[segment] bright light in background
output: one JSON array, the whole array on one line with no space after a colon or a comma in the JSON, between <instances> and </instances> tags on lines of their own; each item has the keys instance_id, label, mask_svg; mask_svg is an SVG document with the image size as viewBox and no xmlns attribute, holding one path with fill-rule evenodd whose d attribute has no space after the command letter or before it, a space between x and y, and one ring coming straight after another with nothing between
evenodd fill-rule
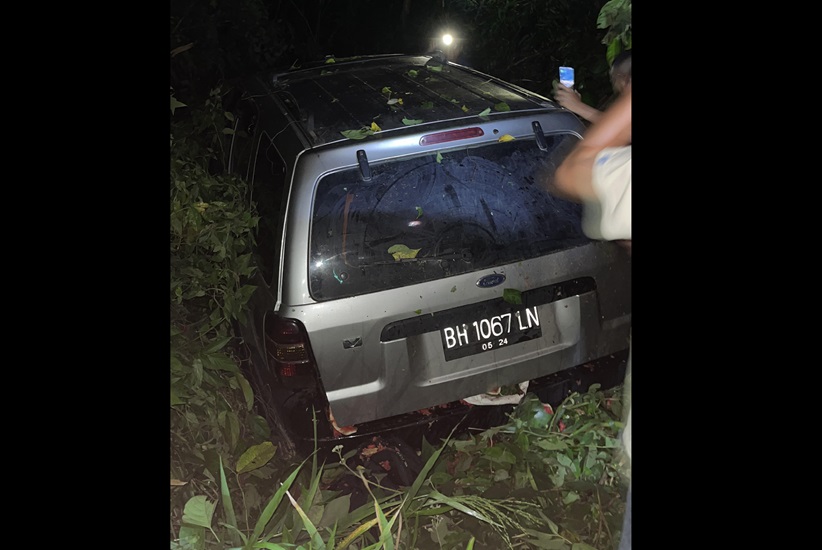
<instances>
[{"instance_id":1,"label":"bright light in background","mask_svg":"<svg viewBox=\"0 0 822 550\"><path fill-rule=\"evenodd\" d=\"M443 35L442 40L445 45L451 45L453 41L453 38L451 34L445 34Z\"/></svg>"}]
</instances>

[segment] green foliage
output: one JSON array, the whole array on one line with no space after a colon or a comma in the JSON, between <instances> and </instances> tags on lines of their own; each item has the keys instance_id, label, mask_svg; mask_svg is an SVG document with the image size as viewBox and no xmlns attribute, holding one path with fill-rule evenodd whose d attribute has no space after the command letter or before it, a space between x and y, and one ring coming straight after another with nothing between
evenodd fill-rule
<instances>
[{"instance_id":1,"label":"green foliage","mask_svg":"<svg viewBox=\"0 0 822 550\"><path fill-rule=\"evenodd\" d=\"M170 206L170 335L171 477L183 484L172 489L172 526L179 525L180 544L200 548L211 525L206 525L202 515L192 515L191 506L205 506L202 500L191 501L197 494L214 503L219 492L217 480L220 460L229 457L232 464L244 457L241 472L251 472L259 479L267 479L277 470L269 464L274 454L267 422L253 411L254 397L250 384L241 371L239 349L233 335L232 324L239 319L254 287L245 283L255 272L250 260L254 231L259 220L247 199L246 183L236 178L214 174L209 166L221 153L222 138L232 121L222 110L220 90L215 88L201 106L188 102L186 116L171 121ZM240 486L237 490L248 491L247 510L254 510L256 489ZM172 108L180 108L183 104L172 95Z\"/></svg>"},{"instance_id":2,"label":"green foliage","mask_svg":"<svg viewBox=\"0 0 822 550\"><path fill-rule=\"evenodd\" d=\"M294 469L256 516L235 507L230 492L224 485L222 511L215 501L198 494L191 497L172 549L198 541L211 547L228 548L230 537L237 536L231 548L310 549L314 550L432 548L460 550L474 547L573 550L614 548L620 533L626 482L621 473L622 459L618 437L621 426L620 387L603 393L595 384L584 394L572 394L554 412L529 393L510 415L509 422L478 434L446 439L437 449L423 443L424 466L411 486L398 491L381 485L381 477L367 478L362 467L350 468L340 445L334 449L340 462L318 467L315 460L310 475L299 475L302 465ZM372 501L349 512L350 497L323 488L342 474L351 474L361 481ZM236 518L246 518L246 526L238 526ZM224 484L227 479L220 463L221 480Z\"/></svg>"},{"instance_id":3,"label":"green foliage","mask_svg":"<svg viewBox=\"0 0 822 550\"><path fill-rule=\"evenodd\" d=\"M606 55L609 65L613 62L614 57L624 50L632 49L632 5L631 0L609 0L602 8L597 19L597 29L608 29L601 43L608 46Z\"/></svg>"}]
</instances>

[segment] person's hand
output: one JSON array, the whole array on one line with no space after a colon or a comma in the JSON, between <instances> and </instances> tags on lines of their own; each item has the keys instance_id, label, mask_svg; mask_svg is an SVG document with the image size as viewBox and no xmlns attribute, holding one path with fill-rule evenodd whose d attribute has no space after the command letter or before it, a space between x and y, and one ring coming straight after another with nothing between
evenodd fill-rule
<instances>
[{"instance_id":1,"label":"person's hand","mask_svg":"<svg viewBox=\"0 0 822 550\"><path fill-rule=\"evenodd\" d=\"M597 109L588 105L581 100L581 96L578 92L557 82L557 86L554 91L554 98L561 106L569 110L589 122L593 123L603 114Z\"/></svg>"},{"instance_id":2,"label":"person's hand","mask_svg":"<svg viewBox=\"0 0 822 550\"><path fill-rule=\"evenodd\" d=\"M577 112L579 108L583 103L581 99L581 95L576 91L561 84L559 83L554 91L554 97L561 106L572 111Z\"/></svg>"}]
</instances>

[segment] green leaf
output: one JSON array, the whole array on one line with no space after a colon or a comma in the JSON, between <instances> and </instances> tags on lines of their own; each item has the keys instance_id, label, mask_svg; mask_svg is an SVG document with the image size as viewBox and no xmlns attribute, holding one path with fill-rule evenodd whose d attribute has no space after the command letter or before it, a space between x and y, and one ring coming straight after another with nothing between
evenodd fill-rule
<instances>
[{"instance_id":1,"label":"green leaf","mask_svg":"<svg viewBox=\"0 0 822 550\"><path fill-rule=\"evenodd\" d=\"M390 95L392 92L390 88L391 87L383 87L381 91L382 94L385 94Z\"/></svg>"},{"instance_id":2,"label":"green leaf","mask_svg":"<svg viewBox=\"0 0 822 550\"><path fill-rule=\"evenodd\" d=\"M416 219L419 219L423 214L423 209L419 206L415 206L417 214Z\"/></svg>"},{"instance_id":3,"label":"green leaf","mask_svg":"<svg viewBox=\"0 0 822 550\"><path fill-rule=\"evenodd\" d=\"M271 441L267 441L250 447L242 454L238 460L236 469L238 474L245 473L261 467L268 463L274 456L276 452L276 448Z\"/></svg>"},{"instance_id":4,"label":"green leaf","mask_svg":"<svg viewBox=\"0 0 822 550\"><path fill-rule=\"evenodd\" d=\"M294 469L285 482L282 483L276 492L269 501L256 523L250 540L258 540L266 526L268 524L286 492L290 487L304 465L305 460Z\"/></svg>"},{"instance_id":5,"label":"green leaf","mask_svg":"<svg viewBox=\"0 0 822 550\"><path fill-rule=\"evenodd\" d=\"M424 110L428 110L433 109L434 105L433 106L433 102L427 101L429 102L423 102L420 106L420 108Z\"/></svg>"},{"instance_id":6,"label":"green leaf","mask_svg":"<svg viewBox=\"0 0 822 550\"><path fill-rule=\"evenodd\" d=\"M226 523L236 529L237 527L237 523L229 489L228 488L222 460L221 456L219 462L221 490L221 497L226 520ZM238 533L234 531L231 532L233 543L238 546L242 543Z\"/></svg>"},{"instance_id":7,"label":"green leaf","mask_svg":"<svg viewBox=\"0 0 822 550\"><path fill-rule=\"evenodd\" d=\"M414 313L419 315L420 313L421 315L422 311L421 309L416 309L418 310L414 310Z\"/></svg>"},{"instance_id":8,"label":"green leaf","mask_svg":"<svg viewBox=\"0 0 822 550\"><path fill-rule=\"evenodd\" d=\"M214 353L224 348L227 343L231 341L232 337L225 337L218 339L207 348L206 347L205 353Z\"/></svg>"},{"instance_id":9,"label":"green leaf","mask_svg":"<svg viewBox=\"0 0 822 550\"><path fill-rule=\"evenodd\" d=\"M491 109L490 108L486 108L486 109L479 113L478 116L482 117L486 117L491 113Z\"/></svg>"},{"instance_id":10,"label":"green leaf","mask_svg":"<svg viewBox=\"0 0 822 550\"><path fill-rule=\"evenodd\" d=\"M230 112L224 112L224 116L230 121L234 123L235 119L234 115Z\"/></svg>"},{"instance_id":11,"label":"green leaf","mask_svg":"<svg viewBox=\"0 0 822 550\"><path fill-rule=\"evenodd\" d=\"M205 495L197 495L188 500L184 508L182 522L192 526L198 526L211 529L211 522L216 505L208 500Z\"/></svg>"},{"instance_id":12,"label":"green leaf","mask_svg":"<svg viewBox=\"0 0 822 550\"><path fill-rule=\"evenodd\" d=\"M235 361L221 352L218 352L213 354L207 354L201 356L202 365L205 369L225 371L235 373L239 372L239 369Z\"/></svg>"},{"instance_id":13,"label":"green leaf","mask_svg":"<svg viewBox=\"0 0 822 550\"><path fill-rule=\"evenodd\" d=\"M375 133L369 128L362 128L357 130L347 130L341 131L342 135L350 139L362 139Z\"/></svg>"},{"instance_id":14,"label":"green leaf","mask_svg":"<svg viewBox=\"0 0 822 550\"><path fill-rule=\"evenodd\" d=\"M286 491L286 495L302 520L306 530L309 534L312 544L312 550L325 550L326 548L325 544L320 535L316 527L290 493Z\"/></svg>"},{"instance_id":15,"label":"green leaf","mask_svg":"<svg viewBox=\"0 0 822 550\"><path fill-rule=\"evenodd\" d=\"M431 71L436 72L441 72L443 68L441 65L426 65L426 68Z\"/></svg>"},{"instance_id":16,"label":"green leaf","mask_svg":"<svg viewBox=\"0 0 822 550\"><path fill-rule=\"evenodd\" d=\"M222 129L222 133L228 135L233 135L235 131L231 128L226 127Z\"/></svg>"},{"instance_id":17,"label":"green leaf","mask_svg":"<svg viewBox=\"0 0 822 550\"><path fill-rule=\"evenodd\" d=\"M171 406L182 405L184 405L186 402L179 397L173 385L170 389L171 391Z\"/></svg>"},{"instance_id":18,"label":"green leaf","mask_svg":"<svg viewBox=\"0 0 822 550\"><path fill-rule=\"evenodd\" d=\"M457 499L446 496L435 489L432 489L429 496L434 500L450 506L470 516L499 528L503 527L500 524L489 518L484 514L467 506Z\"/></svg>"},{"instance_id":19,"label":"green leaf","mask_svg":"<svg viewBox=\"0 0 822 550\"><path fill-rule=\"evenodd\" d=\"M183 548L187 550L204 550L205 546L205 529L202 527L195 527L182 525L179 532L180 548Z\"/></svg>"},{"instance_id":20,"label":"green leaf","mask_svg":"<svg viewBox=\"0 0 822 550\"><path fill-rule=\"evenodd\" d=\"M170 107L172 115L174 115L176 109L182 107L187 107L187 105L177 100L174 96L170 96Z\"/></svg>"},{"instance_id":21,"label":"green leaf","mask_svg":"<svg viewBox=\"0 0 822 550\"><path fill-rule=\"evenodd\" d=\"M421 119L409 119L405 117L403 117L402 122L406 125L414 125L422 123L424 121Z\"/></svg>"},{"instance_id":22,"label":"green leaf","mask_svg":"<svg viewBox=\"0 0 822 550\"><path fill-rule=\"evenodd\" d=\"M395 261L399 261L402 259L411 259L415 258L417 254L421 249L410 249L407 245L401 244L392 245L392 246L386 251L394 257Z\"/></svg>"},{"instance_id":23,"label":"green leaf","mask_svg":"<svg viewBox=\"0 0 822 550\"><path fill-rule=\"evenodd\" d=\"M506 288L503 292L503 300L509 303L517 305L522 304L522 300L521 291L514 289Z\"/></svg>"},{"instance_id":24,"label":"green leaf","mask_svg":"<svg viewBox=\"0 0 822 550\"><path fill-rule=\"evenodd\" d=\"M350 507L351 494L347 494L334 499L326 504L321 518L317 525L318 528L332 527L341 519L347 515Z\"/></svg>"},{"instance_id":25,"label":"green leaf","mask_svg":"<svg viewBox=\"0 0 822 550\"><path fill-rule=\"evenodd\" d=\"M251 411L253 406L254 400L254 396L253 391L249 383L243 375L239 373L235 373L235 377L243 393L245 399L247 411Z\"/></svg>"},{"instance_id":26,"label":"green leaf","mask_svg":"<svg viewBox=\"0 0 822 550\"><path fill-rule=\"evenodd\" d=\"M418 76L418 71L416 70L410 69L412 70L407 71L407 75L410 77L415 78Z\"/></svg>"},{"instance_id":27,"label":"green leaf","mask_svg":"<svg viewBox=\"0 0 822 550\"><path fill-rule=\"evenodd\" d=\"M332 64L336 62L334 58L332 57L328 57L330 58L326 59L325 64Z\"/></svg>"},{"instance_id":28,"label":"green leaf","mask_svg":"<svg viewBox=\"0 0 822 550\"><path fill-rule=\"evenodd\" d=\"M597 550L596 548L584 543L580 542L572 544L572 550Z\"/></svg>"},{"instance_id":29,"label":"green leaf","mask_svg":"<svg viewBox=\"0 0 822 550\"><path fill-rule=\"evenodd\" d=\"M494 109L497 111L510 111L510 106L509 108L508 104L503 101L498 103L494 105Z\"/></svg>"},{"instance_id":30,"label":"green leaf","mask_svg":"<svg viewBox=\"0 0 822 550\"><path fill-rule=\"evenodd\" d=\"M437 163L441 163L443 159L442 153L438 152L436 158Z\"/></svg>"}]
</instances>

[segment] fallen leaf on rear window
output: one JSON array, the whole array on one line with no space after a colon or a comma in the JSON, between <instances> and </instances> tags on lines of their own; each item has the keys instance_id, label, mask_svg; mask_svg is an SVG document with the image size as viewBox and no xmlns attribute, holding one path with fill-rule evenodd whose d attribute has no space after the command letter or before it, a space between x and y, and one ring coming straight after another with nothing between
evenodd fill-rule
<instances>
[{"instance_id":1,"label":"fallen leaf on rear window","mask_svg":"<svg viewBox=\"0 0 822 550\"><path fill-rule=\"evenodd\" d=\"M387 101L387 104L390 105L396 104L400 102L400 99L396 98L392 98Z\"/></svg>"},{"instance_id":2,"label":"fallen leaf on rear window","mask_svg":"<svg viewBox=\"0 0 822 550\"><path fill-rule=\"evenodd\" d=\"M463 111L467 113L469 111L469 107L468 109L464 104L461 108Z\"/></svg>"},{"instance_id":3,"label":"fallen leaf on rear window","mask_svg":"<svg viewBox=\"0 0 822 550\"><path fill-rule=\"evenodd\" d=\"M423 102L420 106L421 109L426 109L424 110L433 109L433 102L429 102ZM490 108L489 111L490 113Z\"/></svg>"},{"instance_id":4,"label":"fallen leaf on rear window","mask_svg":"<svg viewBox=\"0 0 822 550\"><path fill-rule=\"evenodd\" d=\"M335 63L335 59L333 58L329 58L324 62L327 64Z\"/></svg>"},{"instance_id":5,"label":"fallen leaf on rear window","mask_svg":"<svg viewBox=\"0 0 822 550\"><path fill-rule=\"evenodd\" d=\"M398 98L398 100L397 100L399 104L399 105L403 105L403 100L402 98Z\"/></svg>"},{"instance_id":6,"label":"fallen leaf on rear window","mask_svg":"<svg viewBox=\"0 0 822 550\"><path fill-rule=\"evenodd\" d=\"M383 87L381 91L381 93L386 94L391 94L391 90L390 87Z\"/></svg>"},{"instance_id":7,"label":"fallen leaf on rear window","mask_svg":"<svg viewBox=\"0 0 822 550\"><path fill-rule=\"evenodd\" d=\"M372 122L371 127L370 129L374 132L378 132L382 130L381 129L376 123L377 122Z\"/></svg>"},{"instance_id":8,"label":"fallen leaf on rear window","mask_svg":"<svg viewBox=\"0 0 822 550\"><path fill-rule=\"evenodd\" d=\"M434 72L441 72L442 70L442 66L440 65L426 65L426 68Z\"/></svg>"},{"instance_id":9,"label":"fallen leaf on rear window","mask_svg":"<svg viewBox=\"0 0 822 550\"><path fill-rule=\"evenodd\" d=\"M403 117L402 122L406 125L414 125L422 123L424 121L421 119L410 119Z\"/></svg>"},{"instance_id":10,"label":"fallen leaf on rear window","mask_svg":"<svg viewBox=\"0 0 822 550\"><path fill-rule=\"evenodd\" d=\"M418 75L418 71L412 69L407 72L408 76L414 78Z\"/></svg>"},{"instance_id":11,"label":"fallen leaf on rear window","mask_svg":"<svg viewBox=\"0 0 822 550\"><path fill-rule=\"evenodd\" d=\"M515 138L509 134L505 134L498 139L499 142L506 142L514 140Z\"/></svg>"},{"instance_id":12,"label":"fallen leaf on rear window","mask_svg":"<svg viewBox=\"0 0 822 550\"><path fill-rule=\"evenodd\" d=\"M490 108L486 108L486 109L479 113L478 116L482 117L486 117L490 114L491 110Z\"/></svg>"},{"instance_id":13,"label":"fallen leaf on rear window","mask_svg":"<svg viewBox=\"0 0 822 550\"><path fill-rule=\"evenodd\" d=\"M419 219L423 214L423 210L421 207L417 206L416 207L417 215L417 219Z\"/></svg>"},{"instance_id":14,"label":"fallen leaf on rear window","mask_svg":"<svg viewBox=\"0 0 822 550\"><path fill-rule=\"evenodd\" d=\"M501 103L497 103L494 107L495 110L500 111L510 111L510 108L507 103L503 102L499 102Z\"/></svg>"},{"instance_id":15,"label":"fallen leaf on rear window","mask_svg":"<svg viewBox=\"0 0 822 550\"><path fill-rule=\"evenodd\" d=\"M406 246L407 245L401 244L391 246L388 250L388 253L392 255L396 261L403 259L408 259L415 258L420 249L411 249Z\"/></svg>"}]
</instances>

